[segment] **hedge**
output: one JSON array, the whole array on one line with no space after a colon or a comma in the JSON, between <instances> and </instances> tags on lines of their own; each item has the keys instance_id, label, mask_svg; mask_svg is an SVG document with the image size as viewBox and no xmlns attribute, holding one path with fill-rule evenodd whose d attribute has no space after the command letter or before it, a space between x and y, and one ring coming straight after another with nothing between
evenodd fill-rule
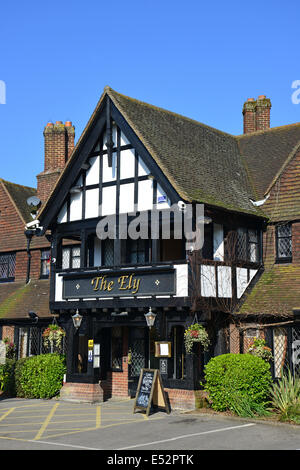
<instances>
[{"instance_id":1,"label":"hedge","mask_svg":"<svg viewBox=\"0 0 300 470\"><path fill-rule=\"evenodd\" d=\"M14 374L15 370L16 360L14 359L7 358L5 364L0 364L0 391L4 394L8 396L14 396L15 394L15 385Z\"/></svg>"},{"instance_id":2,"label":"hedge","mask_svg":"<svg viewBox=\"0 0 300 470\"><path fill-rule=\"evenodd\" d=\"M204 368L205 380L204 390L208 393L212 408L218 411L224 411L232 408L235 401L239 398L248 398L252 403L259 404L263 404L268 399L272 379L269 363L258 357L248 354L233 354L232 353L213 357Z\"/></svg>"},{"instance_id":3,"label":"hedge","mask_svg":"<svg viewBox=\"0 0 300 470\"><path fill-rule=\"evenodd\" d=\"M63 377L66 372L65 356L57 354L44 354L42 355L34 356L18 360L15 369L15 380L16 396L24 398L51 398L59 393L62 386Z\"/></svg>"}]
</instances>

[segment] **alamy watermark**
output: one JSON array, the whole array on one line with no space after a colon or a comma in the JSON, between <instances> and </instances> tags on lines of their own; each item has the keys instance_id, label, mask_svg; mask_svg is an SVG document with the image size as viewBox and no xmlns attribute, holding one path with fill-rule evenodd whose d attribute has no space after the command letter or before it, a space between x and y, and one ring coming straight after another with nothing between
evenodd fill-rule
<instances>
[{"instance_id":1,"label":"alamy watermark","mask_svg":"<svg viewBox=\"0 0 300 470\"><path fill-rule=\"evenodd\" d=\"M291 88L296 90L292 93L291 99L293 104L299 104L300 102L300 80L294 80L292 83Z\"/></svg>"},{"instance_id":2,"label":"alamy watermark","mask_svg":"<svg viewBox=\"0 0 300 470\"><path fill-rule=\"evenodd\" d=\"M0 80L0 104L6 104L6 85L4 81L2 80Z\"/></svg>"},{"instance_id":3,"label":"alamy watermark","mask_svg":"<svg viewBox=\"0 0 300 470\"><path fill-rule=\"evenodd\" d=\"M194 205L190 204L185 204L183 209L178 206L178 204L174 204L167 209L154 209L147 211L139 211L136 205L132 213L122 213L117 217L115 214L106 216L99 221L96 228L97 237L102 240L108 239L130 239L135 240L140 239L144 240L149 239L186 239L185 247L187 251L199 250L203 247L204 239L204 226L206 219L204 215L204 204L198 204Z\"/></svg>"}]
</instances>

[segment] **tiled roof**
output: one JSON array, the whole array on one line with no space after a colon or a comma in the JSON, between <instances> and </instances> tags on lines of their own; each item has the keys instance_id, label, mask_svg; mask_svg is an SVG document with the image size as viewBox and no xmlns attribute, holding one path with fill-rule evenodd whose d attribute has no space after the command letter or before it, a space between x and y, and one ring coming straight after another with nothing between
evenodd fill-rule
<instances>
[{"instance_id":1,"label":"tiled roof","mask_svg":"<svg viewBox=\"0 0 300 470\"><path fill-rule=\"evenodd\" d=\"M169 180L184 200L201 202L220 207L252 214L261 215L260 210L256 209L249 200L254 197L245 166L239 152L237 141L235 137L188 118L120 94L106 86L106 91L116 106L133 129Z\"/></svg>"},{"instance_id":2,"label":"tiled roof","mask_svg":"<svg viewBox=\"0 0 300 470\"><path fill-rule=\"evenodd\" d=\"M106 95L110 97L116 107L124 117L183 200L199 202L214 206L247 214L269 217L269 208L265 206L254 206L250 200L261 200L275 183L282 170L300 145L300 123L255 132L239 136L234 136L172 112L126 96L119 93L107 86L76 145L72 155L54 188L53 194L79 152L103 102ZM43 214L49 206L51 196L41 209L39 218L43 219Z\"/></svg>"},{"instance_id":3,"label":"tiled roof","mask_svg":"<svg viewBox=\"0 0 300 470\"><path fill-rule=\"evenodd\" d=\"M49 293L50 285L49 280L32 280L27 284L20 282L13 282L0 284L0 321L2 318L9 319L24 319L28 318L28 312L33 311L40 317L51 317L49 310Z\"/></svg>"},{"instance_id":4,"label":"tiled roof","mask_svg":"<svg viewBox=\"0 0 300 470\"><path fill-rule=\"evenodd\" d=\"M139 101L116 92L109 87L105 87L104 91L82 134L79 139L71 156L56 183L52 193L54 194L80 152L81 146L93 125L94 120L107 94L131 127L182 199L188 202L197 202L252 215L263 216L261 210L250 202L255 196L247 168L241 155L236 137L170 111ZM51 194L40 210L39 218L41 222L52 200Z\"/></svg>"},{"instance_id":5,"label":"tiled roof","mask_svg":"<svg viewBox=\"0 0 300 470\"><path fill-rule=\"evenodd\" d=\"M25 222L30 222L32 219L30 212L31 210L26 201L31 196L36 195L36 189L6 181L2 179L2 181L15 204L21 216Z\"/></svg>"},{"instance_id":6,"label":"tiled roof","mask_svg":"<svg viewBox=\"0 0 300 470\"><path fill-rule=\"evenodd\" d=\"M280 171L291 156L300 145L300 123L293 124L269 129L263 131L259 131L239 136L237 138L241 152L249 169L256 194L257 199L263 199L264 195L269 191L271 185L275 180Z\"/></svg>"},{"instance_id":7,"label":"tiled roof","mask_svg":"<svg viewBox=\"0 0 300 470\"><path fill-rule=\"evenodd\" d=\"M300 266L296 266L291 263L286 265L274 265L271 269L266 270L246 298L241 308L239 309L238 314L270 315L287 317L292 315L292 309L300 306L300 292L299 288L300 282Z\"/></svg>"}]
</instances>

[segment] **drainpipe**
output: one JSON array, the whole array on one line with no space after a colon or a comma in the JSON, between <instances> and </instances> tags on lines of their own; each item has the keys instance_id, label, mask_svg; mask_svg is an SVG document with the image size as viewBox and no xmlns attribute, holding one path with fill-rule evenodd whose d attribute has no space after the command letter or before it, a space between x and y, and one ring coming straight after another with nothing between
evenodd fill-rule
<instances>
[{"instance_id":1,"label":"drainpipe","mask_svg":"<svg viewBox=\"0 0 300 470\"><path fill-rule=\"evenodd\" d=\"M26 230L25 233L27 240L27 269L26 280L26 284L28 284L30 280L30 271L31 259L30 246L31 240L33 236L33 231L31 230Z\"/></svg>"}]
</instances>

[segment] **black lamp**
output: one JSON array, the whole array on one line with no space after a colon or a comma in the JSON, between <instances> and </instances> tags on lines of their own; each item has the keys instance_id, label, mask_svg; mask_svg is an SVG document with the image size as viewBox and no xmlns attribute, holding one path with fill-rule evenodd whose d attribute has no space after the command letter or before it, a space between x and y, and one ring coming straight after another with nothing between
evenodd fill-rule
<instances>
[{"instance_id":1,"label":"black lamp","mask_svg":"<svg viewBox=\"0 0 300 470\"><path fill-rule=\"evenodd\" d=\"M73 324L76 330L78 330L81 324L83 316L79 314L78 308L75 315L74 313L73 317L72 315Z\"/></svg>"},{"instance_id":2,"label":"black lamp","mask_svg":"<svg viewBox=\"0 0 300 470\"><path fill-rule=\"evenodd\" d=\"M149 309L149 312L144 315L147 323L147 326L151 329L154 325L155 320L156 316L156 314L152 312L151 306Z\"/></svg>"}]
</instances>

